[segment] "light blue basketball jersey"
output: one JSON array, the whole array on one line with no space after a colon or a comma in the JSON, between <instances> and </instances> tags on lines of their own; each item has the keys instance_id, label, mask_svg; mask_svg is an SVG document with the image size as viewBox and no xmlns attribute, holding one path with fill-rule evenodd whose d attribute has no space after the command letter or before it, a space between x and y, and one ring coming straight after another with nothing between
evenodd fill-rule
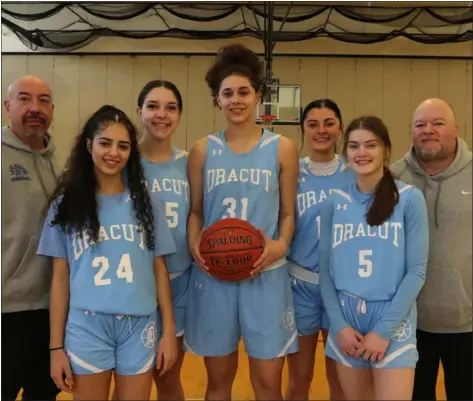
<instances>
[{"instance_id":1,"label":"light blue basketball jersey","mask_svg":"<svg viewBox=\"0 0 473 401\"><path fill-rule=\"evenodd\" d=\"M270 238L277 239L278 235L278 224L280 200L279 191L279 177L278 146L280 136L268 131L264 130L259 142L248 154L236 154L231 151L226 142L223 130L217 134L208 136L205 165L204 166L204 229L219 220L230 217L245 220L257 228L262 229Z\"/></svg>"},{"instance_id":2,"label":"light blue basketball jersey","mask_svg":"<svg viewBox=\"0 0 473 401\"><path fill-rule=\"evenodd\" d=\"M169 273L174 273L183 271L190 267L192 263L192 259L188 249L187 238L187 220L190 204L189 186L187 174L187 152L183 150L175 149L172 159L165 163L154 163L142 158L142 163L147 184L151 197L157 197L165 207L165 212L168 224L175 242L177 252L166 256L166 262Z\"/></svg>"},{"instance_id":3,"label":"light blue basketball jersey","mask_svg":"<svg viewBox=\"0 0 473 401\"><path fill-rule=\"evenodd\" d=\"M154 212L155 236L155 249L151 252L146 246L146 233L138 227L132 200L127 189L124 193L117 195L105 195L97 194L98 214L100 225L99 240L95 245L85 232L81 238L76 232L70 235L62 231L59 225L49 226L55 215L54 204L50 209L44 227L37 254L67 259L70 267L70 308L106 314L119 314L137 316L145 316L154 313L157 307L157 292L153 261L154 257L175 252L175 246L163 212L162 205L152 200Z\"/></svg>"},{"instance_id":4,"label":"light blue basketball jersey","mask_svg":"<svg viewBox=\"0 0 473 401\"><path fill-rule=\"evenodd\" d=\"M379 226L368 226L365 217L369 207L372 194L359 192L355 181L344 190L333 191L334 195L322 214L322 229L330 233L321 243L321 285L323 300L329 315L331 329L338 333L345 325L337 299L336 291L342 292L366 301L392 301L392 305L374 330L388 339L404 316L406 316L424 283L428 255L429 235L426 203L422 193L416 188L398 181L399 201L395 207L392 216Z\"/></svg>"},{"instance_id":5,"label":"light blue basketball jersey","mask_svg":"<svg viewBox=\"0 0 473 401\"><path fill-rule=\"evenodd\" d=\"M348 168L343 158L339 157L339 165L336 172L329 176L316 176L309 169L309 157L300 159L300 166L297 190L297 195L295 207L296 217L296 222L295 233L290 248L288 259L300 266L316 273L319 273L319 254L318 249L320 236L321 222L321 207L325 201L330 198L334 189L342 189L355 179L352 170Z\"/></svg>"}]
</instances>

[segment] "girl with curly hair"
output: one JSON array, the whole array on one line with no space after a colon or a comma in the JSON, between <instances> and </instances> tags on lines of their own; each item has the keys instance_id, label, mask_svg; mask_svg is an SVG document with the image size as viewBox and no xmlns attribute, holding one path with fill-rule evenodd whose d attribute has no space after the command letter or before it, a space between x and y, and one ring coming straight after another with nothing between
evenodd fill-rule
<instances>
[{"instance_id":1,"label":"girl with curly hair","mask_svg":"<svg viewBox=\"0 0 473 401\"><path fill-rule=\"evenodd\" d=\"M126 114L112 106L103 106L90 117L77 138L66 168L50 201L50 207L37 254L52 257L53 271L50 304L50 334L51 374L58 388L82 400L108 399L112 374L114 373L116 399L149 399L157 350L157 366L169 371L177 357L176 336L158 341L161 332L158 308L162 316L163 336L172 331L174 323L170 285L164 256L175 251L175 246L160 206L150 199L146 187L138 149L136 130Z\"/></svg>"},{"instance_id":2,"label":"girl with curly hair","mask_svg":"<svg viewBox=\"0 0 473 401\"><path fill-rule=\"evenodd\" d=\"M204 357L208 378L206 399L229 400L238 364L238 349L241 337L249 357L250 376L256 399L282 399L281 382L285 355L297 352L297 333L294 322L292 291L285 257L294 231L294 210L298 172L298 157L296 145L289 139L259 127L255 119L255 108L261 98L263 90L262 67L255 53L240 45L232 45L221 50L215 63L208 72L206 78L216 105L222 110L227 121L226 129L196 141L189 155L188 170L191 193L191 204L188 225L188 240L191 251L198 267L192 269L185 331L185 346L193 352ZM254 266L251 278L238 282L226 282L209 275L199 251L201 230L226 217L244 219L259 229L265 240L264 252Z\"/></svg>"}]
</instances>

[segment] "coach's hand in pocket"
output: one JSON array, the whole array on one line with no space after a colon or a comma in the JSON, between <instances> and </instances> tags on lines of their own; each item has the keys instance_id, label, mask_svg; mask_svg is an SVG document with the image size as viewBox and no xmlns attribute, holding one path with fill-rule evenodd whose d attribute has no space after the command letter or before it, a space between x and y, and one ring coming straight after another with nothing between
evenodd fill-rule
<instances>
[{"instance_id":1,"label":"coach's hand in pocket","mask_svg":"<svg viewBox=\"0 0 473 401\"><path fill-rule=\"evenodd\" d=\"M50 352L51 354L51 376L58 389L67 393L72 393L73 383L73 377L71 368L70 363L66 354L63 349L57 349Z\"/></svg>"}]
</instances>

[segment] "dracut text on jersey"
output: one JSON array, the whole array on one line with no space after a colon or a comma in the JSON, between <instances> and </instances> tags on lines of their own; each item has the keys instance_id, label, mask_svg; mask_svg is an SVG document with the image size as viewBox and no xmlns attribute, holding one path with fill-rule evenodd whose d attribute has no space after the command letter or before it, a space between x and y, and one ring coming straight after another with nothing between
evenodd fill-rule
<instances>
[{"instance_id":1,"label":"dracut text on jersey","mask_svg":"<svg viewBox=\"0 0 473 401\"><path fill-rule=\"evenodd\" d=\"M270 178L272 174L271 170L250 168L234 169L229 170L222 168L215 169L207 169L207 193L209 193L216 187L222 184L233 182L251 182L249 183L259 186L261 181L264 186L265 191L269 193Z\"/></svg>"},{"instance_id":2,"label":"dracut text on jersey","mask_svg":"<svg viewBox=\"0 0 473 401\"><path fill-rule=\"evenodd\" d=\"M376 237L388 241L392 240L394 246L399 247L399 231L402 230L402 222L386 222L379 226L371 226L366 223L360 222L358 225L349 223L341 224L333 224L332 233L333 231L333 239L332 248L335 248L342 243L351 240L362 237Z\"/></svg>"},{"instance_id":3,"label":"dracut text on jersey","mask_svg":"<svg viewBox=\"0 0 473 401\"><path fill-rule=\"evenodd\" d=\"M177 179L164 178L160 180L156 178L154 179L149 181L151 182L146 181L146 185L149 189L151 186L151 192L173 192L178 195L182 196L187 202L188 200L189 186L188 182L183 180Z\"/></svg>"},{"instance_id":4,"label":"dracut text on jersey","mask_svg":"<svg viewBox=\"0 0 473 401\"><path fill-rule=\"evenodd\" d=\"M113 240L121 240L123 239L128 242L135 242L135 238L139 240L139 249L145 249L145 231L139 226L132 224L113 224L107 227L103 226L100 226L98 242ZM72 241L74 253L74 258L76 261L80 258L84 251L96 243L91 239L86 231L81 232L83 233L74 233L72 237Z\"/></svg>"}]
</instances>

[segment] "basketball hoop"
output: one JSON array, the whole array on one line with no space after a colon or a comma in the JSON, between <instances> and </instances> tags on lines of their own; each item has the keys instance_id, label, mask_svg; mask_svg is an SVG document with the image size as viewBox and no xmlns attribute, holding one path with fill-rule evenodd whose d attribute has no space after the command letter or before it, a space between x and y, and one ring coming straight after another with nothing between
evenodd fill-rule
<instances>
[{"instance_id":1,"label":"basketball hoop","mask_svg":"<svg viewBox=\"0 0 473 401\"><path fill-rule=\"evenodd\" d=\"M272 129L273 122L277 117L276 115L266 114L260 116L263 125L265 129L271 131Z\"/></svg>"}]
</instances>

